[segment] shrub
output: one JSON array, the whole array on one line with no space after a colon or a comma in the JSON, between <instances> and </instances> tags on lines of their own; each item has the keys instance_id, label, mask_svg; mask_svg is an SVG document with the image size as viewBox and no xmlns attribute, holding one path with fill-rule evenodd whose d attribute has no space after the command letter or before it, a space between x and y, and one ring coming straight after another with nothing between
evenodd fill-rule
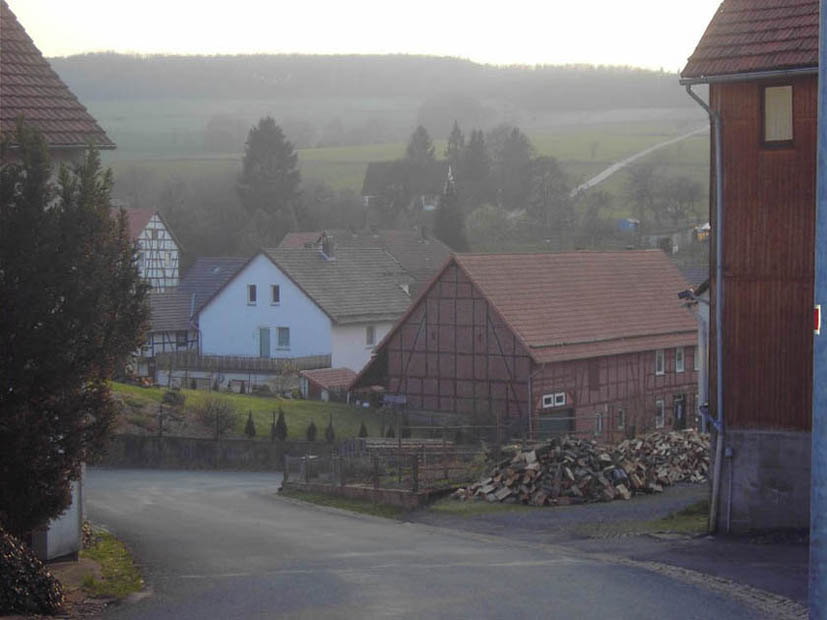
<instances>
[{"instance_id":1,"label":"shrub","mask_svg":"<svg viewBox=\"0 0 827 620\"><path fill-rule=\"evenodd\" d=\"M306 431L306 435L307 441L312 442L316 441L317 432L317 428L312 420L308 426Z\"/></svg>"},{"instance_id":2,"label":"shrub","mask_svg":"<svg viewBox=\"0 0 827 620\"><path fill-rule=\"evenodd\" d=\"M197 388L197 383L195 379L191 379L190 382L190 389L192 390L196 390Z\"/></svg>"},{"instance_id":3,"label":"shrub","mask_svg":"<svg viewBox=\"0 0 827 620\"><path fill-rule=\"evenodd\" d=\"M220 384L217 378L213 380L212 386L212 390L218 392L220 391Z\"/></svg>"},{"instance_id":4,"label":"shrub","mask_svg":"<svg viewBox=\"0 0 827 620\"><path fill-rule=\"evenodd\" d=\"M211 397L204 400L197 410L197 415L199 420L206 428L214 431L217 438L236 427L238 419L238 413L231 403L220 397Z\"/></svg>"},{"instance_id":5,"label":"shrub","mask_svg":"<svg viewBox=\"0 0 827 620\"><path fill-rule=\"evenodd\" d=\"M331 415L330 420L325 432L325 439L327 443L333 443L335 440L335 433L332 420L332 416Z\"/></svg>"},{"instance_id":6,"label":"shrub","mask_svg":"<svg viewBox=\"0 0 827 620\"><path fill-rule=\"evenodd\" d=\"M396 436L393 426L389 426L385 436L387 437L385 438L395 438Z\"/></svg>"},{"instance_id":7,"label":"shrub","mask_svg":"<svg viewBox=\"0 0 827 620\"><path fill-rule=\"evenodd\" d=\"M253 394L262 395L268 396L272 394L272 391L269 385L265 384L257 384L253 385L251 390Z\"/></svg>"},{"instance_id":8,"label":"shrub","mask_svg":"<svg viewBox=\"0 0 827 620\"><path fill-rule=\"evenodd\" d=\"M277 439L281 441L287 440L288 430L285 419L283 410L280 406L278 419L271 429L271 439Z\"/></svg>"},{"instance_id":9,"label":"shrub","mask_svg":"<svg viewBox=\"0 0 827 620\"><path fill-rule=\"evenodd\" d=\"M186 397L183 393L178 390L167 390L162 397L162 402L165 404L176 407L182 406L185 403Z\"/></svg>"},{"instance_id":10,"label":"shrub","mask_svg":"<svg viewBox=\"0 0 827 620\"><path fill-rule=\"evenodd\" d=\"M363 420L362 422L358 433L358 438L364 438L368 436L368 432L365 424Z\"/></svg>"},{"instance_id":11,"label":"shrub","mask_svg":"<svg viewBox=\"0 0 827 620\"><path fill-rule=\"evenodd\" d=\"M253 439L256 435L256 429L254 421L252 416L252 412L250 410L248 417L245 427L245 433L247 437Z\"/></svg>"},{"instance_id":12,"label":"shrub","mask_svg":"<svg viewBox=\"0 0 827 620\"><path fill-rule=\"evenodd\" d=\"M13 614L55 614L63 606L64 596L60 583L49 573L45 567L23 543L0 528L0 593L0 615Z\"/></svg>"}]
</instances>

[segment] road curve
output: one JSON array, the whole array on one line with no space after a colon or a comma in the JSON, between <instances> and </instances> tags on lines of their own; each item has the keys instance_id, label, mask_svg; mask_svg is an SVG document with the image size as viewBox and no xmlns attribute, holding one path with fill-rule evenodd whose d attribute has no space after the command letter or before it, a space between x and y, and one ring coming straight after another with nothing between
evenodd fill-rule
<instances>
[{"instance_id":1,"label":"road curve","mask_svg":"<svg viewBox=\"0 0 827 620\"><path fill-rule=\"evenodd\" d=\"M499 539L318 508L276 497L279 474L89 469L86 495L88 516L95 522L105 525L126 542L141 566L152 595L135 602L112 607L106 615L112 618L403 618L756 618L755 610L742 607L731 597L639 568L591 559L577 553L548 546L533 548Z\"/></svg>"}]
</instances>

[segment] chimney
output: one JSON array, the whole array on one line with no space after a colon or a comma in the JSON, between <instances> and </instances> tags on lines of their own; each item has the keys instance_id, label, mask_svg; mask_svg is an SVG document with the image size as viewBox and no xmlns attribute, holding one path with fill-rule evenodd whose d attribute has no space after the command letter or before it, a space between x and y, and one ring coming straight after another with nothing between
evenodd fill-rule
<instances>
[{"instance_id":1,"label":"chimney","mask_svg":"<svg viewBox=\"0 0 827 620\"><path fill-rule=\"evenodd\" d=\"M335 247L333 235L329 235L325 232L322 232L320 239L320 252L324 260L329 261L335 261Z\"/></svg>"}]
</instances>

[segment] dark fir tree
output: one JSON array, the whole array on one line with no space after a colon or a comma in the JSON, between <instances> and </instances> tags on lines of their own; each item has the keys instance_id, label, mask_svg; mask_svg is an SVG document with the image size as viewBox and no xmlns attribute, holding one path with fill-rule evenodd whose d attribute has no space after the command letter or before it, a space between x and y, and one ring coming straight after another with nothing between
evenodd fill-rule
<instances>
[{"instance_id":1,"label":"dark fir tree","mask_svg":"<svg viewBox=\"0 0 827 620\"><path fill-rule=\"evenodd\" d=\"M284 413L281 407L279 407L279 413L278 418L273 430L273 434L275 439L282 441L286 440L288 434L288 430L285 419Z\"/></svg>"},{"instance_id":2,"label":"dark fir tree","mask_svg":"<svg viewBox=\"0 0 827 620\"><path fill-rule=\"evenodd\" d=\"M249 132L242 161L242 169L237 182L237 190L242 206L250 219L247 226L242 230L240 244L249 247L276 244L284 234L298 228L298 210L301 176L298 167L298 157L291 142L287 140L282 130L270 116L261 119Z\"/></svg>"},{"instance_id":3,"label":"dark fir tree","mask_svg":"<svg viewBox=\"0 0 827 620\"><path fill-rule=\"evenodd\" d=\"M395 438L396 436L393 426L389 426L386 432L385 438Z\"/></svg>"},{"instance_id":4,"label":"dark fir tree","mask_svg":"<svg viewBox=\"0 0 827 620\"><path fill-rule=\"evenodd\" d=\"M306 437L307 441L312 442L316 441L317 433L317 428L314 422L315 421L311 421L307 428L306 433Z\"/></svg>"},{"instance_id":5,"label":"dark fir tree","mask_svg":"<svg viewBox=\"0 0 827 620\"><path fill-rule=\"evenodd\" d=\"M483 132L479 130L473 130L464 148L461 167L457 174L458 193L462 198L463 203L471 210L475 209L485 203L490 201L490 179L491 163Z\"/></svg>"},{"instance_id":6,"label":"dark fir tree","mask_svg":"<svg viewBox=\"0 0 827 620\"><path fill-rule=\"evenodd\" d=\"M245 434L248 438L253 439L256 435L256 430L255 423L252 416L252 412L250 410L248 417L245 427Z\"/></svg>"},{"instance_id":7,"label":"dark fir tree","mask_svg":"<svg viewBox=\"0 0 827 620\"><path fill-rule=\"evenodd\" d=\"M527 209L530 192L530 181L532 173L533 146L528 138L519 128L502 126L492 131L489 147L492 153L494 179L498 204L508 210Z\"/></svg>"},{"instance_id":8,"label":"dark fir tree","mask_svg":"<svg viewBox=\"0 0 827 620\"><path fill-rule=\"evenodd\" d=\"M358 434L359 439L360 438L364 438L368 436L368 432L365 424L362 420Z\"/></svg>"},{"instance_id":9,"label":"dark fir tree","mask_svg":"<svg viewBox=\"0 0 827 620\"><path fill-rule=\"evenodd\" d=\"M405 155L405 160L411 164L428 166L435 160L435 152L433 144L427 130L420 124L412 134L407 145Z\"/></svg>"},{"instance_id":10,"label":"dark fir tree","mask_svg":"<svg viewBox=\"0 0 827 620\"><path fill-rule=\"evenodd\" d=\"M0 157L0 217L0 315L0 474L0 527L19 537L57 517L70 504L70 484L79 477L82 462L92 460L107 441L116 410L108 385L112 376L142 344L148 319L147 286L139 278L125 212L113 212L110 206L111 171L102 172L98 153L92 148L72 170L62 167L54 184L46 145L39 133L21 126L16 130L16 158Z\"/></svg>"},{"instance_id":11,"label":"dark fir tree","mask_svg":"<svg viewBox=\"0 0 827 620\"><path fill-rule=\"evenodd\" d=\"M462 159L465 146L465 139L457 121L455 119L452 130L448 138L446 148L444 153L447 161L454 171L455 175L459 172L462 166Z\"/></svg>"},{"instance_id":12,"label":"dark fir tree","mask_svg":"<svg viewBox=\"0 0 827 620\"><path fill-rule=\"evenodd\" d=\"M335 433L333 425L332 414L329 419L329 423L325 431L325 439L327 443L332 444L335 440Z\"/></svg>"},{"instance_id":13,"label":"dark fir tree","mask_svg":"<svg viewBox=\"0 0 827 620\"><path fill-rule=\"evenodd\" d=\"M456 192L452 172L449 167L448 177L435 215L434 232L439 239L453 250L458 252L467 251L467 244L464 232L463 217Z\"/></svg>"}]
</instances>

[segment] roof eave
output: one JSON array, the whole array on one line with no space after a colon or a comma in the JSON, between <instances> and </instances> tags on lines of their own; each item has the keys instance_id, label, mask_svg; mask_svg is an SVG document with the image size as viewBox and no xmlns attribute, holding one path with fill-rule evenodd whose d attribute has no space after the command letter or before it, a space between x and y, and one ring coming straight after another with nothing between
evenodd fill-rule
<instances>
[{"instance_id":1,"label":"roof eave","mask_svg":"<svg viewBox=\"0 0 827 620\"><path fill-rule=\"evenodd\" d=\"M732 82L771 79L783 77L793 77L803 75L818 74L818 65L813 66L784 69L713 75L704 75L692 77L681 77L678 82L682 85L693 85Z\"/></svg>"}]
</instances>

